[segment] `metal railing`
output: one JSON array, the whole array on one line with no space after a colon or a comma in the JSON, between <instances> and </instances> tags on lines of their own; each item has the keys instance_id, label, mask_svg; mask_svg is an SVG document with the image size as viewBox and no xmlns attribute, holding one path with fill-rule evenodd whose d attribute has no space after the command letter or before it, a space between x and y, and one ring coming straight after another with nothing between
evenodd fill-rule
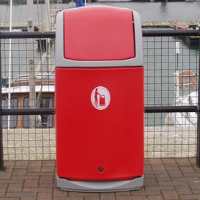
<instances>
[{"instance_id":1,"label":"metal railing","mask_svg":"<svg viewBox=\"0 0 200 200\"><path fill-rule=\"evenodd\" d=\"M196 139L197 137L196 163L199 168L200 166L200 97L198 94L198 104L194 106L145 106L145 113L161 113L184 112L196 112L198 117L197 120L197 132ZM55 110L53 108L33 109L2 109L2 98L0 98L0 170L4 170L3 148L3 139L1 115L27 115L48 114L55 114ZM191 36L200 36L200 30L143 30L143 37L159 37L172 36L177 37L182 36L180 37ZM55 33L53 32L17 32L13 33L5 32L0 32L0 43L1 39L18 38L55 38ZM200 74L200 52L199 55L199 59L198 74ZM198 79L198 92L199 94L200 79ZM0 61L0 79L2 78L1 75L1 58ZM0 58L1 56L1 43L0 44ZM0 83L0 88L2 88L1 81ZM0 96L2 97L2 92L0 92Z\"/></svg>"}]
</instances>

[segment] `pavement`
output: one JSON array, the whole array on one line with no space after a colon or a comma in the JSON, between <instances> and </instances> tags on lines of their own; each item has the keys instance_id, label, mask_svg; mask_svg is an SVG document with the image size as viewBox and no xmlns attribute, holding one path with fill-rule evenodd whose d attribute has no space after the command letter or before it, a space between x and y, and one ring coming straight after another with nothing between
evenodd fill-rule
<instances>
[{"instance_id":1,"label":"pavement","mask_svg":"<svg viewBox=\"0 0 200 200\"><path fill-rule=\"evenodd\" d=\"M55 160L45 161L5 161L6 171L0 171L0 200L160 200L164 199L168 200L183 199L200 199L200 168L196 167L196 158L177 158L171 159L145 159L145 175L144 186L142 189L134 191L115 192L103 193L92 193L74 192L60 191L56 185L56 164Z\"/></svg>"}]
</instances>

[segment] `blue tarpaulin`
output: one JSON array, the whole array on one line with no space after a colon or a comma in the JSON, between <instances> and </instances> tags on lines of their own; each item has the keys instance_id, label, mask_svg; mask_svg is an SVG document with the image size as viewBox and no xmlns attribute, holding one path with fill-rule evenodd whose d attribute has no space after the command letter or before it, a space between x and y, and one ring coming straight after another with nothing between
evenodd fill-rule
<instances>
[{"instance_id":1,"label":"blue tarpaulin","mask_svg":"<svg viewBox=\"0 0 200 200\"><path fill-rule=\"evenodd\" d=\"M84 2L82 1L84 0L76 0L76 7L80 7L85 6Z\"/></svg>"}]
</instances>

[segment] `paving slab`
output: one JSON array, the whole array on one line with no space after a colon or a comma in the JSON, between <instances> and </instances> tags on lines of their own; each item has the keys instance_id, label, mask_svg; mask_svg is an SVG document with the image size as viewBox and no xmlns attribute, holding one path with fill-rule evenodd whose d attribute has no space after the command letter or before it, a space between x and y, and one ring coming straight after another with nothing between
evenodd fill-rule
<instances>
[{"instance_id":1,"label":"paving slab","mask_svg":"<svg viewBox=\"0 0 200 200\"><path fill-rule=\"evenodd\" d=\"M144 185L140 190L119 192L98 193L98 192L91 193L62 191L57 188L56 181L56 160L40 161L5 161L6 171L0 171L0 200L67 200L138 200L147 200L192 199L200 199L200 168L196 167L196 158L170 158L163 159L159 158L157 159L145 159L145 167L144 165L145 172Z\"/></svg>"}]
</instances>

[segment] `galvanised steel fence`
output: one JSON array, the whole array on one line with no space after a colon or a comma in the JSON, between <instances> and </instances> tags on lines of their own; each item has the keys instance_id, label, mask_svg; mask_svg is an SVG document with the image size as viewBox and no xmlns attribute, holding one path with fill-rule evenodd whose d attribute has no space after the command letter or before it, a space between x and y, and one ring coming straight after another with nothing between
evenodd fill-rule
<instances>
[{"instance_id":1,"label":"galvanised steel fence","mask_svg":"<svg viewBox=\"0 0 200 200\"><path fill-rule=\"evenodd\" d=\"M144 65L145 71L145 158L180 157L196 157L196 163L200 167L200 101L199 92L200 46L200 30L143 30ZM0 95L0 170L4 170L4 160L34 160L55 159L55 153L54 90L50 87L54 85L54 71L55 67L54 60L55 45L54 44L55 32L0 32L0 86L2 89ZM35 91L35 106L31 107L31 101L29 88L30 74L31 67L34 67L34 81L39 90ZM32 45L32 50L28 47ZM32 119L35 123L30 123Z\"/></svg>"}]
</instances>

